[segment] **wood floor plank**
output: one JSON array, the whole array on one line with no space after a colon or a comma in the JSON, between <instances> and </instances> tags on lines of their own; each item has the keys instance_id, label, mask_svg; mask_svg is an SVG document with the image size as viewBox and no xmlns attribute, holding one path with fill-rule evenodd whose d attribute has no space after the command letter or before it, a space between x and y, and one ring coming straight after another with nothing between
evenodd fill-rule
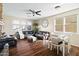
<instances>
[{"instance_id":1,"label":"wood floor plank","mask_svg":"<svg viewBox=\"0 0 79 59\"><path fill-rule=\"evenodd\" d=\"M62 56L62 53L60 51L58 55L57 55L56 51L57 53L56 49L52 50L52 51L48 49L48 48L43 46L43 41L42 40L38 40L35 42L29 42L25 39L23 40L18 40L17 45L16 47L11 47L9 50L9 55L12 56ZM79 56L79 47L71 46L70 55L71 56Z\"/></svg>"},{"instance_id":2,"label":"wood floor plank","mask_svg":"<svg viewBox=\"0 0 79 59\"><path fill-rule=\"evenodd\" d=\"M35 42L29 42L26 40L19 40L17 43L17 47L11 47L9 50L9 55L12 56L49 56L56 55L56 51L51 51L46 47L43 46L43 44L42 40L39 40Z\"/></svg>"}]
</instances>

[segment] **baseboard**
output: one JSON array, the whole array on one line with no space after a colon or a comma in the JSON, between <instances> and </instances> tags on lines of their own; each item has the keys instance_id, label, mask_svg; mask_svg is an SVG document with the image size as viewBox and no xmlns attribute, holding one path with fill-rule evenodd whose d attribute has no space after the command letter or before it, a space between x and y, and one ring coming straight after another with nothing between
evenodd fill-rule
<instances>
[{"instance_id":1,"label":"baseboard","mask_svg":"<svg viewBox=\"0 0 79 59\"><path fill-rule=\"evenodd\" d=\"M79 46L75 45L71 45L72 47L79 48Z\"/></svg>"}]
</instances>

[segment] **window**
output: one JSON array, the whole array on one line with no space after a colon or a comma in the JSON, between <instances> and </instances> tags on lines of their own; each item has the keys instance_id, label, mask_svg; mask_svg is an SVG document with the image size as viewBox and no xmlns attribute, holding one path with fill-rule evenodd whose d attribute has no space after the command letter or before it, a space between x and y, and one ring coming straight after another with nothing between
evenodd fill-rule
<instances>
[{"instance_id":1,"label":"window","mask_svg":"<svg viewBox=\"0 0 79 59\"><path fill-rule=\"evenodd\" d=\"M76 21L77 17L76 15L73 15L65 17L66 21L66 23L65 28L66 32L76 32L77 30L77 19Z\"/></svg>"},{"instance_id":2,"label":"window","mask_svg":"<svg viewBox=\"0 0 79 59\"><path fill-rule=\"evenodd\" d=\"M56 26L55 24L56 29L54 30L59 31L63 31L63 18L56 18Z\"/></svg>"},{"instance_id":3,"label":"window","mask_svg":"<svg viewBox=\"0 0 79 59\"><path fill-rule=\"evenodd\" d=\"M12 24L13 28L11 29L17 29L15 30L20 29L24 29L26 24L26 22L25 21L13 20Z\"/></svg>"},{"instance_id":4,"label":"window","mask_svg":"<svg viewBox=\"0 0 79 59\"><path fill-rule=\"evenodd\" d=\"M19 25L15 24L13 24L12 29L19 29Z\"/></svg>"},{"instance_id":5,"label":"window","mask_svg":"<svg viewBox=\"0 0 79 59\"><path fill-rule=\"evenodd\" d=\"M21 23L17 20L13 20L13 24L19 24Z\"/></svg>"},{"instance_id":6,"label":"window","mask_svg":"<svg viewBox=\"0 0 79 59\"><path fill-rule=\"evenodd\" d=\"M66 32L77 32L77 15L71 15L69 16L63 17L59 17L55 18L55 26L54 24L55 28L55 31Z\"/></svg>"},{"instance_id":7,"label":"window","mask_svg":"<svg viewBox=\"0 0 79 59\"><path fill-rule=\"evenodd\" d=\"M15 30L31 30L31 22L28 21L28 22L21 20L23 21L19 20L13 20L12 23L12 29Z\"/></svg>"},{"instance_id":8,"label":"window","mask_svg":"<svg viewBox=\"0 0 79 59\"><path fill-rule=\"evenodd\" d=\"M14 20L12 23L12 29L14 29L14 30L19 28L21 26L19 24L21 23L17 20Z\"/></svg>"}]
</instances>

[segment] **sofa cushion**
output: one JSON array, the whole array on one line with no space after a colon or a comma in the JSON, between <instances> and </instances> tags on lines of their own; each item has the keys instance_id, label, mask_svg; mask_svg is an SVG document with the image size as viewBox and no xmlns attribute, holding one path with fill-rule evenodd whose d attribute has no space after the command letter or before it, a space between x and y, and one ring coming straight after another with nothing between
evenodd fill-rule
<instances>
[{"instance_id":1,"label":"sofa cushion","mask_svg":"<svg viewBox=\"0 0 79 59\"><path fill-rule=\"evenodd\" d=\"M16 40L13 38L3 38L5 39L0 39L0 48L4 48L2 47L7 43L10 45L8 46L12 46L17 44L17 40Z\"/></svg>"},{"instance_id":2,"label":"sofa cushion","mask_svg":"<svg viewBox=\"0 0 79 59\"><path fill-rule=\"evenodd\" d=\"M30 36L34 36L38 38L43 39L43 35L46 34L48 34L50 37L50 33L45 31L40 31L36 32L30 31L23 31L24 36L27 37L29 35Z\"/></svg>"}]
</instances>

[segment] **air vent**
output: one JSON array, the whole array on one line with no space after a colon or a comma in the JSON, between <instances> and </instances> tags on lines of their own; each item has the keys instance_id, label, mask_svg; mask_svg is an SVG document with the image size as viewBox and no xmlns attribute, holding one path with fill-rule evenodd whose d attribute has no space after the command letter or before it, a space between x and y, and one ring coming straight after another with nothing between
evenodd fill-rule
<instances>
[{"instance_id":1,"label":"air vent","mask_svg":"<svg viewBox=\"0 0 79 59\"><path fill-rule=\"evenodd\" d=\"M57 9L61 7L60 6L58 5L53 8Z\"/></svg>"}]
</instances>

